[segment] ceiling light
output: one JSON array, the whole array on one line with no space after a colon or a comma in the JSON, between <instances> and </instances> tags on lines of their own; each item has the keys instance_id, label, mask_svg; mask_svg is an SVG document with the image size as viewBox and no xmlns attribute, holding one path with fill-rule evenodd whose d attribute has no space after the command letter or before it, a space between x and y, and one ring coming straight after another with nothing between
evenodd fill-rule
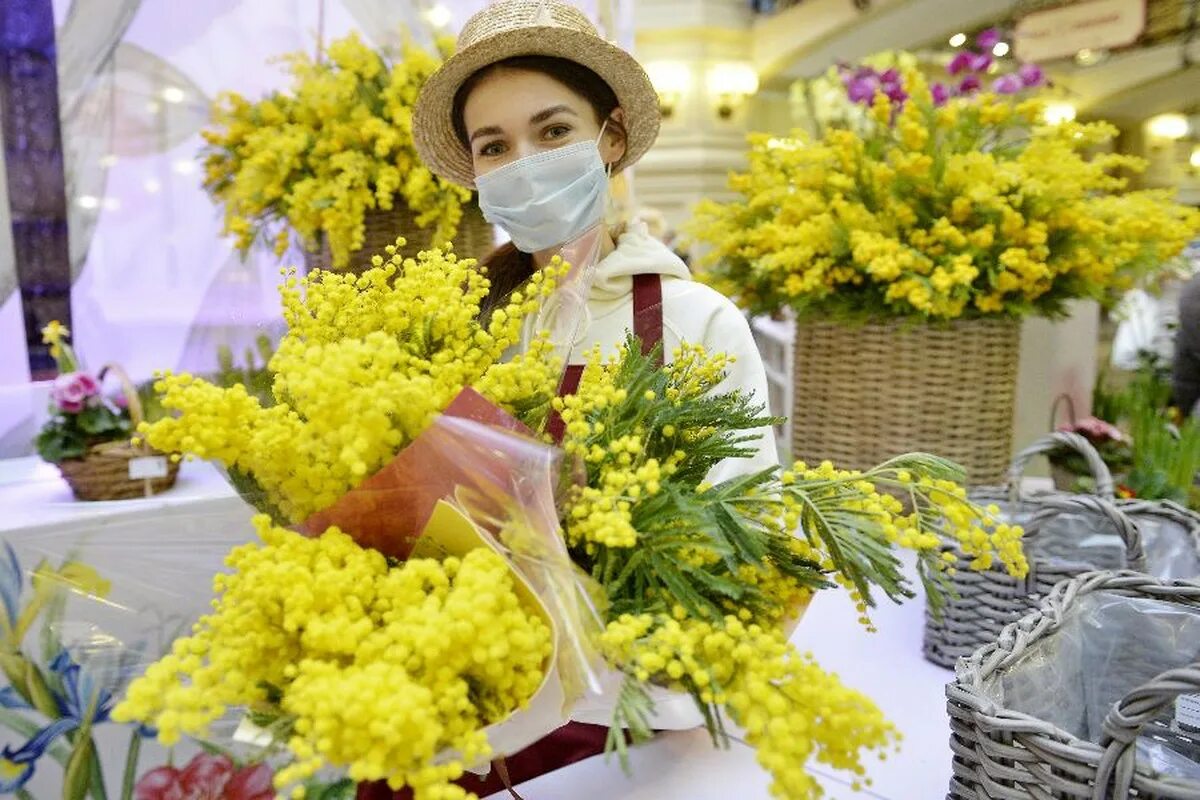
<instances>
[{"instance_id":1,"label":"ceiling light","mask_svg":"<svg viewBox=\"0 0 1200 800\"><path fill-rule=\"evenodd\" d=\"M452 17L452 13L448 7L442 4L437 4L428 10L425 15L427 20L431 26L438 29L446 27L451 21Z\"/></svg>"},{"instance_id":2,"label":"ceiling light","mask_svg":"<svg viewBox=\"0 0 1200 800\"><path fill-rule=\"evenodd\" d=\"M1188 135L1190 128L1187 118L1180 114L1162 114L1150 119L1147 124L1147 129L1151 136L1162 139L1178 140Z\"/></svg>"},{"instance_id":3,"label":"ceiling light","mask_svg":"<svg viewBox=\"0 0 1200 800\"><path fill-rule=\"evenodd\" d=\"M967 40L967 34L959 32L950 37L949 42L950 46L957 48L963 46Z\"/></svg>"},{"instance_id":4,"label":"ceiling light","mask_svg":"<svg viewBox=\"0 0 1200 800\"><path fill-rule=\"evenodd\" d=\"M1000 58L1006 56L1010 51L1010 45L1006 42L1001 41L995 44L992 50L994 56Z\"/></svg>"},{"instance_id":5,"label":"ceiling light","mask_svg":"<svg viewBox=\"0 0 1200 800\"><path fill-rule=\"evenodd\" d=\"M170 86L163 89L161 93L162 99L169 103L177 104L182 102L186 97L184 90L175 86Z\"/></svg>"}]
</instances>

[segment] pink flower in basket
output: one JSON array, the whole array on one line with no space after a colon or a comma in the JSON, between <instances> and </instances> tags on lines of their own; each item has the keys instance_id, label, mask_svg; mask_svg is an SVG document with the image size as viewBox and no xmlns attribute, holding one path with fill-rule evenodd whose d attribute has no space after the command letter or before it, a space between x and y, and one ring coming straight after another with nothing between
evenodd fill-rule
<instances>
[{"instance_id":1,"label":"pink flower in basket","mask_svg":"<svg viewBox=\"0 0 1200 800\"><path fill-rule=\"evenodd\" d=\"M61 411L68 413L81 413L91 399L100 395L100 385L93 376L84 372L74 372L62 375L55 379L51 392L52 400Z\"/></svg>"},{"instance_id":2,"label":"pink flower in basket","mask_svg":"<svg viewBox=\"0 0 1200 800\"><path fill-rule=\"evenodd\" d=\"M1110 441L1119 442L1124 440L1124 435L1117 427L1103 420L1093 416L1089 416L1072 425L1060 426L1059 431L1072 432L1082 435L1094 444L1097 444Z\"/></svg>"},{"instance_id":3,"label":"pink flower in basket","mask_svg":"<svg viewBox=\"0 0 1200 800\"><path fill-rule=\"evenodd\" d=\"M182 769L170 766L159 767L148 772L137 782L134 794L135 800L272 800L275 795L272 785L273 774L269 765L261 764L237 768L227 756L202 753L196 756Z\"/></svg>"}]
</instances>

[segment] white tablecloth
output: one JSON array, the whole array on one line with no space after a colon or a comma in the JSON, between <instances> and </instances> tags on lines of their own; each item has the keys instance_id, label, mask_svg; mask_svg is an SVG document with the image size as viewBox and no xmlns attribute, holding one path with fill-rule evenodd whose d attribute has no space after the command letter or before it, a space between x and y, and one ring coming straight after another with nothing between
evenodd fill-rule
<instances>
[{"instance_id":1,"label":"white tablecloth","mask_svg":"<svg viewBox=\"0 0 1200 800\"><path fill-rule=\"evenodd\" d=\"M81 502L74 499L69 488L60 476L57 468L36 457L0 459L0 533L10 532L29 527L65 522L160 515L169 510L178 511L185 507L191 510L216 511L234 509L244 505L216 468L205 462L183 462L176 487L150 498L122 501Z\"/></svg>"},{"instance_id":2,"label":"white tablecloth","mask_svg":"<svg viewBox=\"0 0 1200 800\"><path fill-rule=\"evenodd\" d=\"M944 686L954 675L924 660L921 654L924 602L920 596L899 607L886 601L871 613L880 633L869 634L856 622L857 614L844 593L831 591L819 594L791 639L800 649L812 652L824 668L839 673L843 682L870 695L904 737L901 753L882 762L868 758L868 772L873 785L856 791L851 788L852 777L817 764L810 767L825 786L829 800L855 798L882 800L925 800L946 796L951 773L948 723L945 710ZM616 758L594 757L515 787L525 800L768 800L769 777L756 762L753 750L737 741L727 750L715 750L706 731L666 733L631 753L632 780L625 776ZM507 800L507 792L491 796L491 800ZM906 571L915 578L910 558Z\"/></svg>"}]
</instances>

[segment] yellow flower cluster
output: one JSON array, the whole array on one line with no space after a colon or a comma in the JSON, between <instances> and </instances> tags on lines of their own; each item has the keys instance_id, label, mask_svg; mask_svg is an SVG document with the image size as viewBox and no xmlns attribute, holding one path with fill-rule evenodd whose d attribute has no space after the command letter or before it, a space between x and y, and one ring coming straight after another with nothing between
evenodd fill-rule
<instances>
[{"instance_id":1,"label":"yellow flower cluster","mask_svg":"<svg viewBox=\"0 0 1200 800\"><path fill-rule=\"evenodd\" d=\"M598 347L590 352L577 393L551 402L564 421L563 450L584 460L592 474L586 486L577 487L568 502L567 540L571 547L582 544L589 553L597 546L632 548L639 542L632 512L636 502L660 493L662 482L675 474L686 453L678 448L663 458L650 457L645 450L648 434L683 447L692 438L709 435L709 429L679 429L670 425L655 430L635 425L630 432L619 436L606 435L629 396L622 368L628 350L625 344L606 360ZM731 360L723 354L709 356L703 347L685 343L674 352L672 362L664 367L667 378L665 398L677 406L690 398L699 397L721 381ZM645 401L658 399L653 390L646 390Z\"/></svg>"},{"instance_id":2,"label":"yellow flower cluster","mask_svg":"<svg viewBox=\"0 0 1200 800\"><path fill-rule=\"evenodd\" d=\"M467 793L448 784L462 775L463 765L490 754L483 728L525 705L541 684L552 649L551 630L537 613L522 605L510 566L494 551L480 547L460 559L414 559L392 567L380 552L362 548L335 528L313 539L274 526L262 515L254 521L262 541L236 548L227 559L233 573L216 576L214 610L130 687L113 718L154 725L164 746L174 744L182 734L203 735L210 723L234 706L276 717L294 761L276 774L276 788L284 791L326 765L345 768L354 780L386 780L395 789L410 785L419 799L468 797Z\"/></svg>"},{"instance_id":3,"label":"yellow flower cluster","mask_svg":"<svg viewBox=\"0 0 1200 800\"><path fill-rule=\"evenodd\" d=\"M864 131L830 130L817 140L752 135L749 170L730 179L741 198L731 203L703 202L691 229L697 239L711 245L707 279L751 309L765 313L789 305L800 313L853 318L879 314L937 320L984 315L1059 314L1068 299L1083 297L1105 300L1130 286L1177 253L1200 229L1200 213L1175 203L1162 191L1129 191L1117 172L1143 169L1140 160L1103 151L1118 132L1109 124L1042 124L1043 105L1035 100L1017 102L986 94L935 107L923 77L911 70L906 81L912 96L900 109L878 93Z\"/></svg>"},{"instance_id":4,"label":"yellow flower cluster","mask_svg":"<svg viewBox=\"0 0 1200 800\"><path fill-rule=\"evenodd\" d=\"M977 571L990 569L997 559L1012 577L1024 577L1028 571L1028 563L1022 548L1023 529L1002 521L1000 509L994 505L982 508L969 500L964 487L954 481L922 475L915 476L907 469L878 468L870 473L837 469L828 461L812 469L801 461L782 476L785 486L803 484L806 503L822 503L827 498L836 499L841 508L873 523L889 542L899 547L926 554L939 552L951 537L970 562L968 567ZM783 497L791 522L800 523L803 506L789 491ZM938 561L942 569L954 568L947 558ZM909 500L910 513L905 514L905 507L897 495ZM880 488L895 489L894 495Z\"/></svg>"},{"instance_id":5,"label":"yellow flower cluster","mask_svg":"<svg viewBox=\"0 0 1200 800\"><path fill-rule=\"evenodd\" d=\"M53 320L42 329L42 342L50 346L50 355L57 363L64 353L64 342L70 335L70 330L58 320Z\"/></svg>"},{"instance_id":6,"label":"yellow flower cluster","mask_svg":"<svg viewBox=\"0 0 1200 800\"><path fill-rule=\"evenodd\" d=\"M391 210L398 202L414 212L418 226L435 228L432 241L441 243L453 238L470 192L435 177L419 160L412 138L412 112L419 89L440 64L439 57L409 43L394 64L353 35L331 43L322 62L298 53L285 58L293 80L289 92L272 94L254 103L234 93L223 94L213 109L213 127L205 131L205 188L224 206L226 231L245 252L260 235L273 236L278 254L287 249L290 225L309 249L317 249L320 237L327 238L335 269L347 266L352 253L364 247L364 214L371 210Z\"/></svg>"},{"instance_id":7,"label":"yellow flower cluster","mask_svg":"<svg viewBox=\"0 0 1200 800\"><path fill-rule=\"evenodd\" d=\"M527 420L548 411L559 371L544 341L536 342L525 356L501 363L506 350L520 341L522 322L555 287L567 267L559 260L533 276L524 292L516 293L483 324L478 310L490 284L472 261L433 249L406 260L390 245L387 258L373 256L374 267L360 276L319 271L301 280L289 276L281 289L288 331L269 363L276 405L265 407L241 385L226 389L186 374L163 376L156 385L166 407L182 413L142 428L147 441L161 450L214 459L253 477L285 519L295 523L328 506L379 469L433 420L464 387L474 386L488 398Z\"/></svg>"},{"instance_id":8,"label":"yellow flower cluster","mask_svg":"<svg viewBox=\"0 0 1200 800\"><path fill-rule=\"evenodd\" d=\"M789 800L805 800L822 796L822 789L806 767L813 760L863 776L863 751L882 751L898 741L899 735L870 700L821 669L810 656L802 656L792 648L779 630L745 622L733 615L714 622L692 619L678 606L672 615L624 615L609 623L601 639L607 657L626 666L626 671L637 680L652 681L697 695L701 702L722 706L745 731L747 742L756 749L759 762L772 776L771 794Z\"/></svg>"}]
</instances>

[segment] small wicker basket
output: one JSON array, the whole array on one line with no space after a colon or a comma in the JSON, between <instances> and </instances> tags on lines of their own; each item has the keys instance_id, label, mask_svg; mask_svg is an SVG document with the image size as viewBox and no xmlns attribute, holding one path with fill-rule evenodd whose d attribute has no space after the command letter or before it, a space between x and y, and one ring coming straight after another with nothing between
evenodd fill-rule
<instances>
[{"instance_id":1,"label":"small wicker basket","mask_svg":"<svg viewBox=\"0 0 1200 800\"><path fill-rule=\"evenodd\" d=\"M1145 569L1145 555L1141 536L1133 519L1112 500L1112 480L1106 466L1086 440L1077 434L1061 432L1049 435L1020 453L1012 462L1007 489L974 492L974 500L986 502L1004 500L1011 504L1010 518L1025 509L1033 513L1026 525L1026 545L1033 543L1039 531L1062 514L1077 513L1109 521L1124 546L1124 567L1135 570ZM1056 584L1104 566L1086 562L1071 552L1029 556L1029 574L1023 579L1012 578L1000 564L983 571L972 571L955 543L945 541L942 550L958 557L955 574L951 578L952 592L938 612L927 603L923 650L928 661L951 669L959 659L994 640L1003 628L1036 608ZM1021 478L1030 461L1063 445L1077 449L1093 469L1100 495L1076 495L1054 492L1027 498L1018 494Z\"/></svg>"},{"instance_id":2,"label":"small wicker basket","mask_svg":"<svg viewBox=\"0 0 1200 800\"><path fill-rule=\"evenodd\" d=\"M814 464L828 459L843 468L865 469L903 452L921 451L935 453L965 466L971 485L999 484L1010 461L1020 340L1017 320L961 320L945 325L892 322L855 325L826 321L797 321L794 351L793 457Z\"/></svg>"},{"instance_id":3,"label":"small wicker basket","mask_svg":"<svg viewBox=\"0 0 1200 800\"><path fill-rule=\"evenodd\" d=\"M1099 592L1200 609L1200 583L1166 582L1132 572L1093 572L1056 586L1041 609L1001 630L998 640L959 663L956 679L947 689L954 771L947 800L1058 800L1066 797L1081 800L1200 800L1200 782L1157 773L1136 759L1136 745L1144 729L1170 710L1178 696L1200 692L1200 663L1182 664L1133 689L1110 708L1099 742L1085 741L1043 719L1000 706L986 690L987 682L999 676L1059 630L1073 606L1090 593ZM1129 641L1128 652L1135 658L1140 650L1138 641Z\"/></svg>"},{"instance_id":4,"label":"small wicker basket","mask_svg":"<svg viewBox=\"0 0 1200 800\"><path fill-rule=\"evenodd\" d=\"M93 446L84 458L67 460L56 465L77 499L87 501L125 500L151 496L173 487L179 473L179 464L147 446L135 446L124 440L101 443ZM98 377L101 382L110 373L120 381L135 431L144 419L144 413L135 387L126 372L117 364L109 364L99 371ZM165 463L166 474L159 477L131 478L131 465L139 459L161 457Z\"/></svg>"},{"instance_id":5,"label":"small wicker basket","mask_svg":"<svg viewBox=\"0 0 1200 800\"><path fill-rule=\"evenodd\" d=\"M405 252L413 255L432 246L432 229L418 227L414 213L398 201L391 210L369 210L364 213L364 235L363 248L352 253L346 272L362 272L370 266L370 256L383 254L387 246L394 245L397 238L403 236L406 240ZM477 205L473 202L463 205L463 213L454 242L455 253L460 256L481 259L490 253L494 246L494 233L491 225L485 221ZM318 269L325 271L332 270L332 257L327 240L323 241L319 252L305 252L306 267L309 272Z\"/></svg>"}]
</instances>

